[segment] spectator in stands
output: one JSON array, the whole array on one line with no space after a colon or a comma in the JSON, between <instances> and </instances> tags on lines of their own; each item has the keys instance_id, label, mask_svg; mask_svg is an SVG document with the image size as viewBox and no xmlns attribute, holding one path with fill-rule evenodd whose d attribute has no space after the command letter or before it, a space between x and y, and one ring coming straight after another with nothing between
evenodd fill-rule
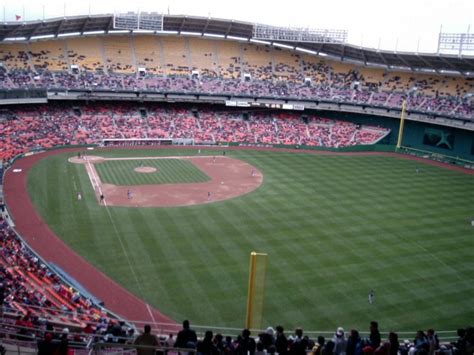
<instances>
[{"instance_id":1,"label":"spectator in stands","mask_svg":"<svg viewBox=\"0 0 474 355\"><path fill-rule=\"evenodd\" d=\"M196 348L197 341L197 337L195 332L194 330L190 328L190 324L188 320L184 320L186 321L183 321L183 329L178 333L176 341L174 344L174 347L181 348L185 348L192 349Z\"/></svg>"},{"instance_id":2,"label":"spectator in stands","mask_svg":"<svg viewBox=\"0 0 474 355\"><path fill-rule=\"evenodd\" d=\"M466 331L466 353L471 354L473 354L474 352L474 329L473 327L469 327Z\"/></svg>"},{"instance_id":3,"label":"spectator in stands","mask_svg":"<svg viewBox=\"0 0 474 355\"><path fill-rule=\"evenodd\" d=\"M284 328L280 325L276 327L276 337L275 342L276 352L281 355L286 355L288 352L288 341L286 336L284 333Z\"/></svg>"},{"instance_id":4,"label":"spectator in stands","mask_svg":"<svg viewBox=\"0 0 474 355\"><path fill-rule=\"evenodd\" d=\"M435 353L439 348L439 342L438 337L434 330L433 329L429 329L427 332L427 338L429 346L429 355L434 355Z\"/></svg>"},{"instance_id":5,"label":"spectator in stands","mask_svg":"<svg viewBox=\"0 0 474 355\"><path fill-rule=\"evenodd\" d=\"M82 332L85 334L89 335L94 333L94 329L92 324L91 323L87 323L85 327L84 327Z\"/></svg>"},{"instance_id":6,"label":"spectator in stands","mask_svg":"<svg viewBox=\"0 0 474 355\"><path fill-rule=\"evenodd\" d=\"M375 355L389 355L390 351L390 344L387 340L387 342L383 342L374 352Z\"/></svg>"},{"instance_id":7,"label":"spectator in stands","mask_svg":"<svg viewBox=\"0 0 474 355\"><path fill-rule=\"evenodd\" d=\"M134 344L140 346L137 350L137 355L155 355L155 349L159 344L158 338L154 335L151 334L151 329L150 325L145 325L143 334L142 334L135 339Z\"/></svg>"},{"instance_id":8,"label":"spectator in stands","mask_svg":"<svg viewBox=\"0 0 474 355\"><path fill-rule=\"evenodd\" d=\"M250 338L251 332L247 329L243 329L241 337L240 336L238 340L238 344L237 346L236 353L240 355L254 355L256 348L256 344L255 340L251 337Z\"/></svg>"},{"instance_id":9,"label":"spectator in stands","mask_svg":"<svg viewBox=\"0 0 474 355\"><path fill-rule=\"evenodd\" d=\"M363 343L358 331L354 329L352 329L349 336L347 340L346 353L348 355L361 355L362 353Z\"/></svg>"},{"instance_id":10,"label":"spectator in stands","mask_svg":"<svg viewBox=\"0 0 474 355\"><path fill-rule=\"evenodd\" d=\"M334 347L335 345L333 341L331 340L329 340L324 346L322 350L321 355L333 355Z\"/></svg>"},{"instance_id":11,"label":"spectator in stands","mask_svg":"<svg viewBox=\"0 0 474 355\"><path fill-rule=\"evenodd\" d=\"M464 354L466 350L467 347L466 330L467 329L461 328L457 330L457 332L458 340L454 343L451 344L454 346L455 351L453 352L456 354Z\"/></svg>"},{"instance_id":12,"label":"spectator in stands","mask_svg":"<svg viewBox=\"0 0 474 355\"><path fill-rule=\"evenodd\" d=\"M374 350L378 348L380 346L381 342L381 336L378 327L378 322L374 321L370 321L370 334L369 339L367 339L366 345L367 345L371 346Z\"/></svg>"},{"instance_id":13,"label":"spectator in stands","mask_svg":"<svg viewBox=\"0 0 474 355\"><path fill-rule=\"evenodd\" d=\"M224 344L225 348L225 352L231 354L235 352L236 344L234 344L234 343L231 336L227 336L226 335Z\"/></svg>"},{"instance_id":14,"label":"spectator in stands","mask_svg":"<svg viewBox=\"0 0 474 355\"><path fill-rule=\"evenodd\" d=\"M340 355L344 355L346 353L347 341L345 338L344 334L344 330L342 327L338 327L336 332L333 338L333 342L335 343L334 354Z\"/></svg>"},{"instance_id":15,"label":"spectator in stands","mask_svg":"<svg viewBox=\"0 0 474 355\"><path fill-rule=\"evenodd\" d=\"M19 328L17 338L19 340L32 340L32 339L34 335L34 330L33 332L34 327L30 319L29 313L24 316L18 316L15 325Z\"/></svg>"},{"instance_id":16,"label":"spectator in stands","mask_svg":"<svg viewBox=\"0 0 474 355\"><path fill-rule=\"evenodd\" d=\"M275 343L274 330L272 327L268 327L265 332L259 334L259 343L262 343L265 350L267 350Z\"/></svg>"},{"instance_id":17,"label":"spectator in stands","mask_svg":"<svg viewBox=\"0 0 474 355\"><path fill-rule=\"evenodd\" d=\"M314 345L312 349L311 355L318 355L322 354L322 350L323 350L325 344L325 340L324 336L318 336L317 341Z\"/></svg>"},{"instance_id":18,"label":"spectator in stands","mask_svg":"<svg viewBox=\"0 0 474 355\"><path fill-rule=\"evenodd\" d=\"M198 355L216 355L219 353L217 349L217 348L213 342L213 332L209 330L207 330L203 339L199 341L198 341L196 349Z\"/></svg>"},{"instance_id":19,"label":"spectator in stands","mask_svg":"<svg viewBox=\"0 0 474 355\"><path fill-rule=\"evenodd\" d=\"M111 335L111 338L112 342L119 342L119 338L123 338L127 335L126 334L120 323L114 320L110 320L109 324L105 333Z\"/></svg>"},{"instance_id":20,"label":"spectator in stands","mask_svg":"<svg viewBox=\"0 0 474 355\"><path fill-rule=\"evenodd\" d=\"M409 355L427 355L429 350L429 345L428 340L425 334L422 330L418 330L416 334L413 344L415 344L410 348L409 353Z\"/></svg>"},{"instance_id":21,"label":"spectator in stands","mask_svg":"<svg viewBox=\"0 0 474 355\"><path fill-rule=\"evenodd\" d=\"M398 334L394 332L390 332L388 338L388 340L390 344L390 349L389 354L392 355L397 355L399 350L400 346L398 338Z\"/></svg>"},{"instance_id":22,"label":"spectator in stands","mask_svg":"<svg viewBox=\"0 0 474 355\"><path fill-rule=\"evenodd\" d=\"M48 332L44 334L44 339L40 340L38 343L38 350L37 354L40 355L50 355L55 353L57 346L57 345L53 343L53 335Z\"/></svg>"},{"instance_id":23,"label":"spectator in stands","mask_svg":"<svg viewBox=\"0 0 474 355\"><path fill-rule=\"evenodd\" d=\"M223 353L225 349L225 343L223 335L219 333L217 333L214 337L213 342L219 353Z\"/></svg>"},{"instance_id":24,"label":"spectator in stands","mask_svg":"<svg viewBox=\"0 0 474 355\"><path fill-rule=\"evenodd\" d=\"M166 339L165 341L165 345L167 348L171 348L173 347L175 342L174 337L174 336L171 332Z\"/></svg>"},{"instance_id":25,"label":"spectator in stands","mask_svg":"<svg viewBox=\"0 0 474 355\"><path fill-rule=\"evenodd\" d=\"M64 328L60 337L60 342L58 346L58 352L57 350L58 355L70 355L68 354L69 348L69 330L68 328Z\"/></svg>"},{"instance_id":26,"label":"spectator in stands","mask_svg":"<svg viewBox=\"0 0 474 355\"><path fill-rule=\"evenodd\" d=\"M303 329L301 328L296 328L295 330L295 334L292 345L291 344L290 350L290 354L293 355L305 355L308 348L308 343L307 338L303 337Z\"/></svg>"},{"instance_id":27,"label":"spectator in stands","mask_svg":"<svg viewBox=\"0 0 474 355\"><path fill-rule=\"evenodd\" d=\"M266 355L267 353L264 347L264 344L261 342L257 342L256 346L256 350L255 355Z\"/></svg>"}]
</instances>

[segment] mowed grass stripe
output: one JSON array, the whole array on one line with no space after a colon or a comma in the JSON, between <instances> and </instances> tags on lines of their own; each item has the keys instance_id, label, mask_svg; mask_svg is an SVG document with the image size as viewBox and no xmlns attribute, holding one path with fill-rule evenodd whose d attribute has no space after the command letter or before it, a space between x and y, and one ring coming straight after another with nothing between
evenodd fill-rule
<instances>
[{"instance_id":1,"label":"mowed grass stripe","mask_svg":"<svg viewBox=\"0 0 474 355\"><path fill-rule=\"evenodd\" d=\"M473 228L470 224L474 202L473 177L403 159L369 156L322 156L281 152L231 151L228 156L245 160L264 172L264 183L257 191L231 200L182 208L110 209L122 238L126 240L133 266L141 275L143 298L179 321L187 317L197 324L243 327L244 322L249 253L253 250L269 253L264 322L263 326L281 324L288 329L301 325L305 330L320 329L333 330L338 327L366 329L369 321L377 319L383 330L412 331L432 327L438 330L462 328L474 318L474 310L469 301L474 298ZM38 195L34 200L42 214L64 240L101 269L136 293L135 284L123 262L123 256L115 236L102 221L107 217L91 193L87 192L81 212L71 200L70 183L51 185L47 174L58 174L61 182L71 179L71 172L60 168L68 156L58 156L33 169L30 193ZM117 156L192 155L191 151L134 151L105 152ZM193 176L176 168L170 177L187 179ZM376 292L376 303L369 306L366 295L372 287ZM83 186L91 185L81 165L78 174ZM132 161L128 168L131 180L137 161ZM56 200L52 194L64 194L69 201ZM60 209L62 217L53 215ZM95 226L82 226L82 222ZM112 170L119 176L117 167Z\"/></svg>"},{"instance_id":2,"label":"mowed grass stripe","mask_svg":"<svg viewBox=\"0 0 474 355\"><path fill-rule=\"evenodd\" d=\"M102 182L117 185L142 185L159 184L182 183L196 183L209 181L211 179L190 161L182 159L139 159L135 160L109 160L96 164L95 166ZM157 168L157 172L147 173L140 173L133 170L143 166Z\"/></svg>"}]
</instances>

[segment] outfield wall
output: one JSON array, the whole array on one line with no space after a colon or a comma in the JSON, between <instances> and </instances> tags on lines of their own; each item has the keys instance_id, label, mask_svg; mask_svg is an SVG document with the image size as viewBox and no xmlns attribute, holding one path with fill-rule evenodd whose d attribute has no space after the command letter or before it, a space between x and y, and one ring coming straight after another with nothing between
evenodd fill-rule
<instances>
[{"instance_id":1,"label":"outfield wall","mask_svg":"<svg viewBox=\"0 0 474 355\"><path fill-rule=\"evenodd\" d=\"M416 121L406 120L404 129L403 146L416 149L458 158L474 161L474 133L470 131L455 128L436 125ZM320 116L336 119L336 118L361 124L381 126L391 129L390 134L381 141L379 145L383 144L395 146L398 138L400 120L381 116L360 115L351 113L335 112L318 112ZM438 146L428 143L424 140L426 131L431 132L439 132L452 137L451 149L444 144Z\"/></svg>"}]
</instances>

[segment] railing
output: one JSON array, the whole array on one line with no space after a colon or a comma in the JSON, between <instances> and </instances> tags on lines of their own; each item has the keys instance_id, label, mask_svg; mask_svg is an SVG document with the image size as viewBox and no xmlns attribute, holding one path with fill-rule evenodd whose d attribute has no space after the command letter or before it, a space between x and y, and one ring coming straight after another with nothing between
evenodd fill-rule
<instances>
[{"instance_id":1,"label":"railing","mask_svg":"<svg viewBox=\"0 0 474 355\"><path fill-rule=\"evenodd\" d=\"M452 164L466 168L470 169L474 169L474 161L457 157L446 155L440 153L423 150L405 146L402 146L398 151L398 152L416 156L445 163Z\"/></svg>"}]
</instances>

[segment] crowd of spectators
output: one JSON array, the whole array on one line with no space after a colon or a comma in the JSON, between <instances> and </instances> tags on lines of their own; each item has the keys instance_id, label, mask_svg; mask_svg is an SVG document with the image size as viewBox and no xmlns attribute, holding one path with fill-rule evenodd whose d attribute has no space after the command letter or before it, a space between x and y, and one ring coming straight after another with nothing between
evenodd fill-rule
<instances>
[{"instance_id":1,"label":"crowd of spectators","mask_svg":"<svg viewBox=\"0 0 474 355\"><path fill-rule=\"evenodd\" d=\"M122 103L120 104L98 104L82 106L74 111L73 106L63 105L42 105L19 108L0 117L0 130L5 133L0 138L0 158L6 161L19 154L31 150L56 146L78 144L100 144L102 139L123 138L186 138L193 139L196 144L214 144L224 142L233 142L255 144L271 144L320 146L337 148L351 145L372 144L384 137L390 131L380 127L366 126L340 120L322 118L314 115L302 116L293 112L269 111L252 111L244 113L239 111L214 111L210 109L202 109L198 112L177 106L172 108L152 105L138 107L133 104Z\"/></svg>"},{"instance_id":2,"label":"crowd of spectators","mask_svg":"<svg viewBox=\"0 0 474 355\"><path fill-rule=\"evenodd\" d=\"M26 247L22 241L12 230L4 218L0 216L0 299L4 312L10 312L22 314L18 320L19 324L29 324L34 320L42 319L72 325L80 326L92 321L96 322L103 318L107 318L107 314L88 298L83 296L76 290L64 283L61 278Z\"/></svg>"},{"instance_id":3,"label":"crowd of spectators","mask_svg":"<svg viewBox=\"0 0 474 355\"><path fill-rule=\"evenodd\" d=\"M157 348L166 353L175 352L178 348L182 354L185 350L190 354L205 355L216 355L220 354L235 355L264 355L268 354L291 355L432 355L472 355L474 348L474 328L458 329L458 339L453 342L440 342L436 333L432 328L425 332L421 330L417 331L413 340L401 340L396 332L389 332L384 339L379 330L378 322L374 321L370 322L369 330L365 334L353 328L346 334L342 327L338 327L334 334L326 338L321 335L314 338L304 333L303 328L296 328L292 334L287 334L282 326L270 327L261 332L252 333L249 329L243 329L241 333L234 337L214 332L210 330L205 331L203 337L199 338L191 327L189 321L185 320L182 328L175 338L172 333L168 336L156 336L152 334L150 326L146 325L143 334L126 342L145 347L138 350L138 354L154 354Z\"/></svg>"},{"instance_id":4,"label":"crowd of spectators","mask_svg":"<svg viewBox=\"0 0 474 355\"><path fill-rule=\"evenodd\" d=\"M283 81L258 78L247 81L240 78L222 78L213 76L194 78L190 75L174 76L160 76L149 74L144 76L110 72L90 72L82 71L74 74L66 71L55 72L42 69L35 72L28 69L12 69L8 71L0 70L0 89L22 88L79 89L95 90L100 89L117 91L122 90L165 92L196 93L205 94L248 95L258 97L292 98L297 99L326 100L334 102L367 105L390 108L401 108L403 99L407 98L407 108L413 111L472 119L474 115L470 97L466 97L448 94L442 95L438 93L427 95L421 90L415 93L395 87L401 90L384 90L383 86L373 85L369 83L365 84L362 77L353 71L344 75L338 74L331 75L330 66L320 66L315 69L329 71L323 75L319 73L316 77L331 78L326 80L318 80L310 85L301 81L281 80ZM263 70L270 70L266 66Z\"/></svg>"},{"instance_id":5,"label":"crowd of spectators","mask_svg":"<svg viewBox=\"0 0 474 355\"><path fill-rule=\"evenodd\" d=\"M36 346L39 354L52 354L46 350L72 347L77 348L93 347L94 344L100 344L100 349L116 353L128 353L134 348L139 355L156 354L175 354L184 353L200 355L265 355L269 354L290 355L472 355L474 350L474 327L457 329L457 337L452 337L450 342L439 338L434 329L418 330L411 339L401 339L398 333L391 331L382 335L377 321L371 321L367 331L354 329L347 332L339 326L333 334L313 335L304 332L303 328L297 328L291 332L286 332L282 326L268 327L262 331L251 331L245 328L235 336L229 335L230 330L225 334L206 329L200 337L186 319L181 330L165 334L161 331L155 334L150 325L145 324L143 332L137 334L136 327L125 322L113 319L90 322L84 326L71 328L59 327L50 322L26 314L15 321L4 320L0 330L4 338L12 338L23 341L23 345Z\"/></svg>"}]
</instances>

